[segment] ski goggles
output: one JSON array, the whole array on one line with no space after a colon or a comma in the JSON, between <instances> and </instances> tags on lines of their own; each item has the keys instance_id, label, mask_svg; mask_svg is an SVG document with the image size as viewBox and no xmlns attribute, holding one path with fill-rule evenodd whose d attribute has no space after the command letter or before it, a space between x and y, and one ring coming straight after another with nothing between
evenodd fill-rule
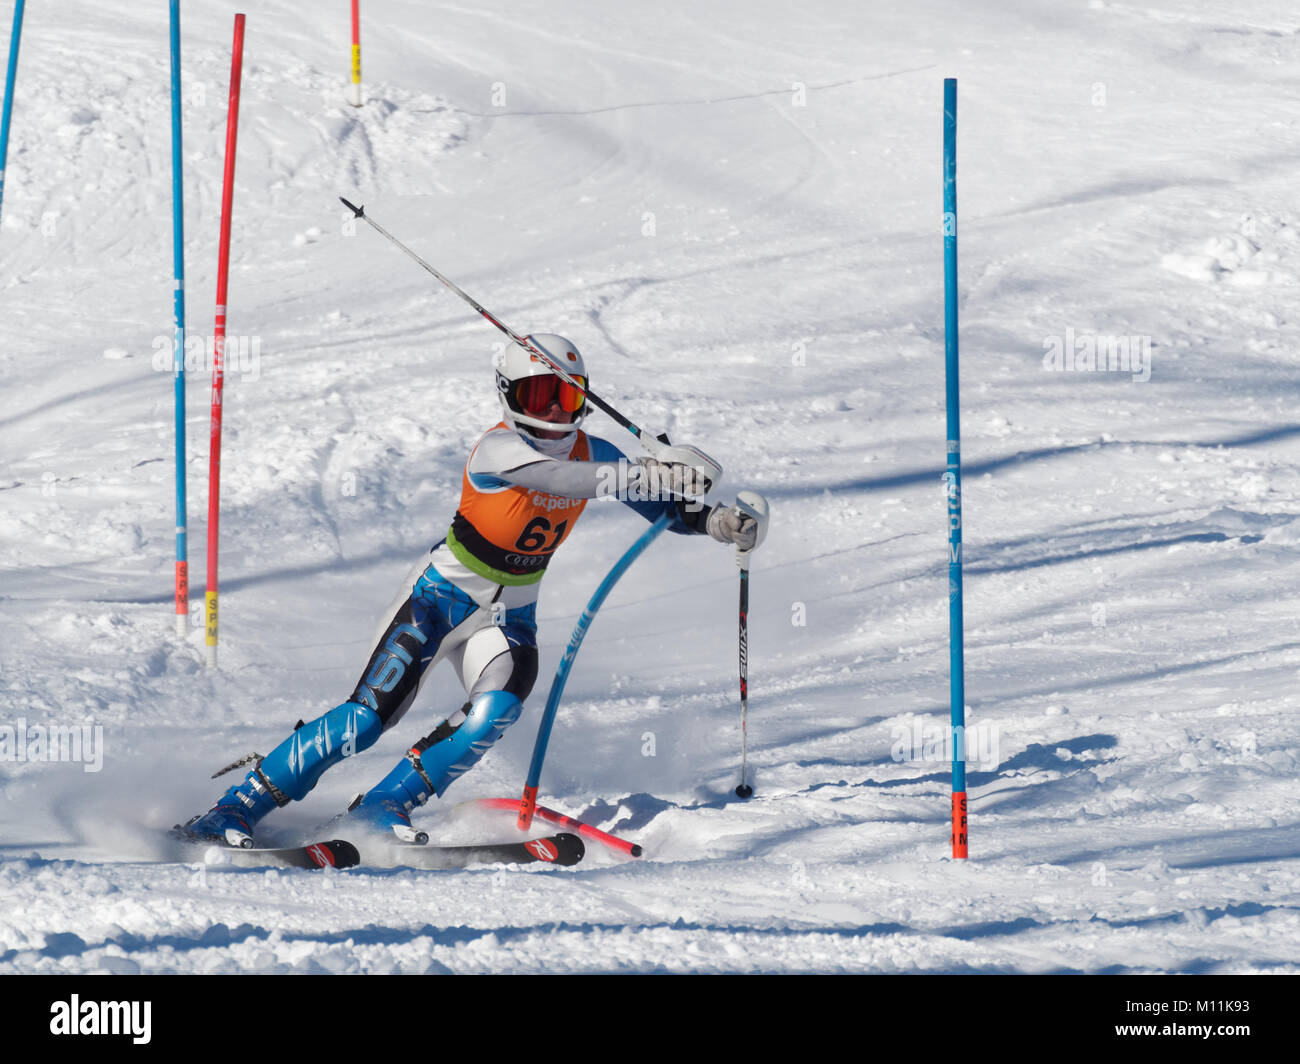
<instances>
[{"instance_id":1,"label":"ski goggles","mask_svg":"<svg viewBox=\"0 0 1300 1064\"><path fill-rule=\"evenodd\" d=\"M581 410L585 401L586 378L579 376L572 377L582 387L575 387L552 374L548 373L524 378L516 383L514 397L520 409L530 415L544 414L550 409L552 402L558 402L563 411L573 413Z\"/></svg>"}]
</instances>

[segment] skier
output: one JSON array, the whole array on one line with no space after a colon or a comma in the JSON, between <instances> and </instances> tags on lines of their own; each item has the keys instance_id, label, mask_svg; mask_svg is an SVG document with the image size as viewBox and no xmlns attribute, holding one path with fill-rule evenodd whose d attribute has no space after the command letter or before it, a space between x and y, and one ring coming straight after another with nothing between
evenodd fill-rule
<instances>
[{"instance_id":1,"label":"skier","mask_svg":"<svg viewBox=\"0 0 1300 1064\"><path fill-rule=\"evenodd\" d=\"M495 362L503 420L484 434L471 451L463 474L461 501L446 536L414 568L350 698L312 722L300 725L211 807L178 830L188 837L251 847L256 823L273 809L304 798L328 767L369 747L404 716L430 666L447 658L460 674L469 701L411 748L393 770L350 808L351 815L406 842L425 842L428 836L412 828L409 813L470 769L518 717L538 675L535 611L540 581L553 554L570 534L589 499L612 493L652 522L671 510L673 532L703 534L746 551L754 548L762 532L755 517L738 506L706 506L696 500L710 489L707 477L691 465L644 458L631 462L613 445L579 429L588 412L585 392L563 381L549 366L514 343ZM575 345L560 335L539 333L526 339L553 357L585 389L588 373Z\"/></svg>"}]
</instances>

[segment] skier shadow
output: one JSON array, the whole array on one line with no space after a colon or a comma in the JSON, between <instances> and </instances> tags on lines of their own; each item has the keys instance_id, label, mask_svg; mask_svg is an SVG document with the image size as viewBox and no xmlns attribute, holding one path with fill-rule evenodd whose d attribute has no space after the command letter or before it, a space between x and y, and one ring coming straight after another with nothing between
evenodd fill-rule
<instances>
[{"instance_id":1,"label":"skier shadow","mask_svg":"<svg viewBox=\"0 0 1300 1064\"><path fill-rule=\"evenodd\" d=\"M1111 750L1118 746L1117 736L1099 733L1048 744L1033 743L994 770L967 770L968 791L1011 778L1024 780L1025 790L1065 779L1094 766L1113 763L1117 758L1113 756L1102 757L1098 752ZM699 800L686 805L643 792L612 800L598 799L590 802L577 818L596 825L614 821L607 830L614 832L643 830L663 812L670 810L719 810L738 803L729 790L718 794L701 794ZM951 772L945 767L945 771L888 780L866 779L851 784L843 778L810 785L799 793L810 794L826 788L857 787L885 790L895 788L935 785L941 788L951 786ZM1053 779L1037 779L1038 774L1076 766L1076 759L1085 762ZM840 762L808 761L798 763L799 767L812 767ZM1041 801L1040 796L1025 796L1024 801ZM1063 750L1071 755L1069 760L1062 759L1058 752ZM1021 799L1014 799L1003 806L1016 804Z\"/></svg>"},{"instance_id":2,"label":"skier shadow","mask_svg":"<svg viewBox=\"0 0 1300 1064\"><path fill-rule=\"evenodd\" d=\"M607 830L613 833L624 831L636 831L647 827L659 814L669 810L682 810L720 809L742 801L728 792L714 796L712 800L697 801L686 805L643 792L628 795L613 801L598 799L591 802L577 818L587 823L601 824L623 813Z\"/></svg>"}]
</instances>

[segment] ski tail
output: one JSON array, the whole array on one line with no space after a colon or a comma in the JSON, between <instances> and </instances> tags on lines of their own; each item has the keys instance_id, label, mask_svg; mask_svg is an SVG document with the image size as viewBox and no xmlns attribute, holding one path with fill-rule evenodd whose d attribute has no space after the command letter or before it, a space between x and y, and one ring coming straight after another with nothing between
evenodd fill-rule
<instances>
[{"instance_id":1,"label":"ski tail","mask_svg":"<svg viewBox=\"0 0 1300 1064\"><path fill-rule=\"evenodd\" d=\"M519 842L458 846L405 847L401 850L396 862L400 865L418 868L442 870L472 867L478 865L548 863L566 867L578 864L585 855L585 846L581 838L571 833L559 833L555 835Z\"/></svg>"},{"instance_id":2,"label":"ski tail","mask_svg":"<svg viewBox=\"0 0 1300 1064\"><path fill-rule=\"evenodd\" d=\"M354 867L362 863L357 847L345 840L335 839L301 846L278 848L238 848L213 844L205 855L206 863L217 866L248 868L267 867L287 867L313 870L329 868L342 869Z\"/></svg>"}]
</instances>

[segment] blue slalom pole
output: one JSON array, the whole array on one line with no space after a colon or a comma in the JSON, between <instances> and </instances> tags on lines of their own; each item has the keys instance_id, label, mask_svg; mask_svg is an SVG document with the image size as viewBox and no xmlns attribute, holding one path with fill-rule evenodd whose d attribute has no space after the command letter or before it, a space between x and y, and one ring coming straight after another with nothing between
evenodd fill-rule
<instances>
[{"instance_id":1,"label":"blue slalom pole","mask_svg":"<svg viewBox=\"0 0 1300 1064\"><path fill-rule=\"evenodd\" d=\"M10 126L18 57L25 0L16 0L10 44L3 109L0 113L0 205L2 205Z\"/></svg>"},{"instance_id":2,"label":"blue slalom pole","mask_svg":"<svg viewBox=\"0 0 1300 1064\"><path fill-rule=\"evenodd\" d=\"M170 0L170 53L172 128L173 242L174 274L174 351L173 366L175 446L176 546L174 601L177 635L184 636L188 631L188 597L185 399L184 355L185 337L182 128L181 115L181 73L179 0Z\"/></svg>"},{"instance_id":3,"label":"blue slalom pole","mask_svg":"<svg viewBox=\"0 0 1300 1064\"><path fill-rule=\"evenodd\" d=\"M541 770L554 721L568 676L579 649L596 613L612 588L635 560L670 523L673 514L669 513L663 515L651 525L616 563L599 586L579 618L553 680L535 742L517 823L522 831L530 827L536 807L536 799Z\"/></svg>"},{"instance_id":4,"label":"blue slalom pole","mask_svg":"<svg viewBox=\"0 0 1300 1064\"><path fill-rule=\"evenodd\" d=\"M961 476L959 398L956 161L956 78L944 80L943 226L945 261L945 337L947 438L945 475L948 516L949 565L950 683L952 744L952 857L967 859L967 804L965 767L964 666L963 596L961 543Z\"/></svg>"}]
</instances>

